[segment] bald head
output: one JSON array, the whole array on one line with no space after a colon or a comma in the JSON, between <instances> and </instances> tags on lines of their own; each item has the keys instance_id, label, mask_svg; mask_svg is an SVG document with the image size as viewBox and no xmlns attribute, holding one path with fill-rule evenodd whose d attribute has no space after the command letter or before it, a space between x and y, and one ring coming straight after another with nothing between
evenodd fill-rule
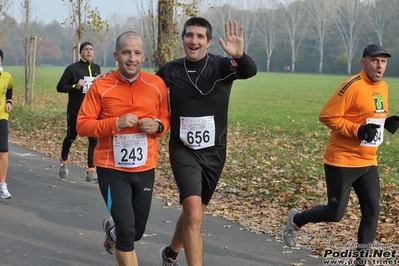
<instances>
[{"instance_id":1,"label":"bald head","mask_svg":"<svg viewBox=\"0 0 399 266\"><path fill-rule=\"evenodd\" d=\"M145 53L143 50L143 40L141 36L135 32L131 31L128 31L123 33L117 38L116 43L116 50L114 53L114 58L118 63L119 68L121 75L128 79L133 79L138 76L143 63L145 60Z\"/></svg>"},{"instance_id":2,"label":"bald head","mask_svg":"<svg viewBox=\"0 0 399 266\"><path fill-rule=\"evenodd\" d=\"M133 31L127 31L118 36L116 40L116 44L115 51L118 52L122 49L123 45L123 41L127 38L130 38L139 39L142 44L143 42L143 40L141 36L137 33Z\"/></svg>"}]
</instances>

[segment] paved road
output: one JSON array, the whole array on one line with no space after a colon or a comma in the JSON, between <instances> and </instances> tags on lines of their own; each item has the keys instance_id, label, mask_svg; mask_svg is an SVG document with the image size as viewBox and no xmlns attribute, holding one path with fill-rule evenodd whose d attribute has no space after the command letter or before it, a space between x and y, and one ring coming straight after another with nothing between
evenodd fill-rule
<instances>
[{"instance_id":1,"label":"paved road","mask_svg":"<svg viewBox=\"0 0 399 266\"><path fill-rule=\"evenodd\" d=\"M73 165L69 166L70 174L67 180L61 180L58 176L58 160L45 156L10 143L9 171L7 181L10 192L13 196L11 200L0 200L0 247L0 265L25 266L35 265L46 266L57 266L116 265L115 257L106 253L102 246L104 235L101 225L102 219L108 215L97 185L85 182L83 177L85 169ZM275 241L273 237L262 234L255 234L246 230L242 230L241 226L223 219L206 215L204 222L203 233L205 257L204 262L205 266L240 265L250 266L261 265L321 265L321 260L309 257L311 251L304 249L294 250L288 254L283 244ZM166 208L162 200L154 198L150 217L145 236L136 245L140 266L160 265L158 259L158 250L170 241L176 220L181 211L177 205ZM187 265L183 252L179 256L181 265Z\"/></svg>"}]
</instances>

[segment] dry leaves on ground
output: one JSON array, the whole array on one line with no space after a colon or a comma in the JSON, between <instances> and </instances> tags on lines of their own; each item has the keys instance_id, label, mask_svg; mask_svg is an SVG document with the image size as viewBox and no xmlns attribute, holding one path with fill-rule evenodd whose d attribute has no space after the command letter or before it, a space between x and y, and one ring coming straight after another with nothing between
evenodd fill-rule
<instances>
[{"instance_id":1,"label":"dry leaves on ground","mask_svg":"<svg viewBox=\"0 0 399 266\"><path fill-rule=\"evenodd\" d=\"M269 128L265 126L260 126L253 131L239 125L235 125L229 133L228 154L225 168L217 189L207 210L207 214L218 216L239 223L244 228L258 234L267 234L275 236L277 241L281 241L281 231L284 226L287 212L289 208L294 207L303 210L325 202L325 186L322 171L322 156L324 149L324 142L317 141L318 133L307 133L296 131L285 133L278 128ZM356 243L357 232L360 216L359 204L356 196L352 193L344 219L337 223L330 223L308 224L301 230L298 236L298 245L312 249L315 255L321 255L324 249L338 243L344 244L351 243ZM59 158L61 143L65 133L65 122L54 119L50 119L45 125L27 129L17 120L12 121L10 129L10 141L27 148L55 158ZM382 185L380 219L375 242L386 244L395 248L399 242L399 196L397 187L390 185ZM156 196L174 204L178 203L178 195L168 162L167 137L161 139L159 164L154 191ZM87 142L85 138L78 138L73 145L70 157L70 162L85 168Z\"/></svg>"}]
</instances>

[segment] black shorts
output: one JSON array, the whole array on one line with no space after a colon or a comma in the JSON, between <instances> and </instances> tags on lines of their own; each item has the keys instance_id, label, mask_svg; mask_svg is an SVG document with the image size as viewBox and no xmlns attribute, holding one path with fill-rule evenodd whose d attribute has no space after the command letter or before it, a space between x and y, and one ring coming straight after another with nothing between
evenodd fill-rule
<instances>
[{"instance_id":1,"label":"black shorts","mask_svg":"<svg viewBox=\"0 0 399 266\"><path fill-rule=\"evenodd\" d=\"M9 151L8 142L8 120L4 119L1 119L0 122L0 152L7 152Z\"/></svg>"},{"instance_id":2,"label":"black shorts","mask_svg":"<svg viewBox=\"0 0 399 266\"><path fill-rule=\"evenodd\" d=\"M181 144L170 141L169 144L169 150L170 162L175 179L178 187L180 196L180 204L186 198L193 195L200 196L204 205L208 205L211 198L215 190L224 166L226 157L226 146L221 146L199 150L193 150Z\"/></svg>"}]
</instances>

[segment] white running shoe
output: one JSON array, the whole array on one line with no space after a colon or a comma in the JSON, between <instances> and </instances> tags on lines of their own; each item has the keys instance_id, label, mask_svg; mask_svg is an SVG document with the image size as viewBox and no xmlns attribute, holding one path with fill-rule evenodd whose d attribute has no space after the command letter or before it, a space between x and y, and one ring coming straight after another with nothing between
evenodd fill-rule
<instances>
[{"instance_id":1,"label":"white running shoe","mask_svg":"<svg viewBox=\"0 0 399 266\"><path fill-rule=\"evenodd\" d=\"M0 186L0 197L4 199L9 199L13 196L9 193L7 186L7 184L5 183L1 185Z\"/></svg>"},{"instance_id":2,"label":"white running shoe","mask_svg":"<svg viewBox=\"0 0 399 266\"><path fill-rule=\"evenodd\" d=\"M94 183L98 183L98 178L96 170L91 171L90 173L86 173L86 181L89 182Z\"/></svg>"},{"instance_id":3,"label":"white running shoe","mask_svg":"<svg viewBox=\"0 0 399 266\"><path fill-rule=\"evenodd\" d=\"M102 226L106 234L103 243L103 245L106 250L109 254L113 255L115 254L115 250L116 242L114 241L113 240L110 234L110 232L115 226L114 222L111 216L105 218L102 223Z\"/></svg>"},{"instance_id":4,"label":"white running shoe","mask_svg":"<svg viewBox=\"0 0 399 266\"><path fill-rule=\"evenodd\" d=\"M65 179L68 175L68 171L67 164L60 163L59 171L59 175L61 179L62 178Z\"/></svg>"},{"instance_id":5,"label":"white running shoe","mask_svg":"<svg viewBox=\"0 0 399 266\"><path fill-rule=\"evenodd\" d=\"M290 210L287 217L287 222L284 229L282 233L282 237L285 244L289 247L294 247L296 244L296 239L297 233L299 230L299 228L294 224L293 219L296 214L301 213L296 209L294 208Z\"/></svg>"}]
</instances>

